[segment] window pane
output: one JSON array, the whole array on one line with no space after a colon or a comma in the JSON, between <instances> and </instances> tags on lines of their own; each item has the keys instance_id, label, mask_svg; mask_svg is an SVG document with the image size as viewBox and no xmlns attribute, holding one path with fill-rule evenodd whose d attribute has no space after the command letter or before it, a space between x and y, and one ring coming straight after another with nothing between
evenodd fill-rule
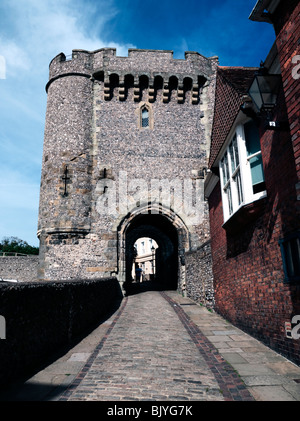
<instances>
[{"instance_id":1,"label":"window pane","mask_svg":"<svg viewBox=\"0 0 300 421\"><path fill-rule=\"evenodd\" d=\"M231 164L232 172L234 172L239 165L239 158L238 153L237 140L236 135L229 147L230 154L231 158Z\"/></svg>"},{"instance_id":2,"label":"window pane","mask_svg":"<svg viewBox=\"0 0 300 421\"><path fill-rule=\"evenodd\" d=\"M245 136L246 140L247 155L249 156L252 155L261 150L259 134L258 129L254 122L250 121L244 125Z\"/></svg>"},{"instance_id":3,"label":"window pane","mask_svg":"<svg viewBox=\"0 0 300 421\"><path fill-rule=\"evenodd\" d=\"M284 250L285 258L287 273L288 276L293 276L294 272L293 263L291 253L290 243L288 242L287 241L284 245Z\"/></svg>"},{"instance_id":4,"label":"window pane","mask_svg":"<svg viewBox=\"0 0 300 421\"><path fill-rule=\"evenodd\" d=\"M251 90L250 94L253 100L257 105L259 109L260 110L262 106L263 105L261 96L258 84L256 77L251 87Z\"/></svg>"},{"instance_id":5,"label":"window pane","mask_svg":"<svg viewBox=\"0 0 300 421\"><path fill-rule=\"evenodd\" d=\"M241 204L243 201L243 194L242 189L241 178L240 171L238 171L235 176L234 178L234 182L236 183L237 194L238 198L238 205L242 205Z\"/></svg>"},{"instance_id":6,"label":"window pane","mask_svg":"<svg viewBox=\"0 0 300 421\"><path fill-rule=\"evenodd\" d=\"M287 271L288 276L292 277L295 276L299 276L300 274L300 255L299 244L299 240L298 238L288 241L284 244L284 248L286 261Z\"/></svg>"},{"instance_id":7,"label":"window pane","mask_svg":"<svg viewBox=\"0 0 300 421\"><path fill-rule=\"evenodd\" d=\"M231 168L232 172L234 172L236 167L235 168L234 152L233 147L233 143L231 143L229 147L229 151L231 163Z\"/></svg>"},{"instance_id":8,"label":"window pane","mask_svg":"<svg viewBox=\"0 0 300 421\"><path fill-rule=\"evenodd\" d=\"M229 178L229 169L228 162L228 158L227 153L224 158L224 163L226 178L226 182Z\"/></svg>"},{"instance_id":9,"label":"window pane","mask_svg":"<svg viewBox=\"0 0 300 421\"><path fill-rule=\"evenodd\" d=\"M149 113L147 109L145 107L142 111L142 127L148 127L149 125Z\"/></svg>"},{"instance_id":10,"label":"window pane","mask_svg":"<svg viewBox=\"0 0 300 421\"><path fill-rule=\"evenodd\" d=\"M228 163L227 152L221 162L222 169L223 175L223 181L224 185L226 184L229 178L229 172Z\"/></svg>"},{"instance_id":11,"label":"window pane","mask_svg":"<svg viewBox=\"0 0 300 421\"><path fill-rule=\"evenodd\" d=\"M220 166L221 164L222 175L222 179L224 185L226 182L225 170L224 165L224 157L221 161Z\"/></svg>"},{"instance_id":12,"label":"window pane","mask_svg":"<svg viewBox=\"0 0 300 421\"><path fill-rule=\"evenodd\" d=\"M259 155L254 157L249 160L251 169L252 180L252 184L255 185L263 182L264 180L264 176L262 159L261 155Z\"/></svg>"},{"instance_id":13,"label":"window pane","mask_svg":"<svg viewBox=\"0 0 300 421\"><path fill-rule=\"evenodd\" d=\"M225 193L227 197L228 206L229 214L231 215L233 212L232 197L230 185L225 189Z\"/></svg>"},{"instance_id":14,"label":"window pane","mask_svg":"<svg viewBox=\"0 0 300 421\"><path fill-rule=\"evenodd\" d=\"M253 193L255 194L261 192L265 190L264 175L262 157L260 151L261 150L259 134L258 129L254 122L251 121L245 124L244 129L245 133L247 154L250 158L249 160L251 171L252 182L253 188ZM258 154L255 157L250 157L254 154Z\"/></svg>"},{"instance_id":15,"label":"window pane","mask_svg":"<svg viewBox=\"0 0 300 421\"><path fill-rule=\"evenodd\" d=\"M236 168L239 164L239 159L238 148L236 135L233 142L234 155L235 157Z\"/></svg>"},{"instance_id":16,"label":"window pane","mask_svg":"<svg viewBox=\"0 0 300 421\"><path fill-rule=\"evenodd\" d=\"M291 241L291 252L293 264L293 268L294 272L293 275L295 276L299 276L300 274L300 243L299 238L296 238Z\"/></svg>"}]
</instances>

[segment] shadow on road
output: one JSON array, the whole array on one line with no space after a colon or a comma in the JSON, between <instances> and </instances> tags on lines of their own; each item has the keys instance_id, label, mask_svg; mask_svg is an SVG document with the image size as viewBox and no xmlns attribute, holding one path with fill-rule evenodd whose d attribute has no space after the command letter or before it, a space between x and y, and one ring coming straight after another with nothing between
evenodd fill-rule
<instances>
[{"instance_id":1,"label":"shadow on road","mask_svg":"<svg viewBox=\"0 0 300 421\"><path fill-rule=\"evenodd\" d=\"M131 283L127 283L123 286L126 292L126 296L128 296L143 293L149 291L160 291L171 290L167 286L160 282L156 281L144 281L140 283L133 282Z\"/></svg>"}]
</instances>

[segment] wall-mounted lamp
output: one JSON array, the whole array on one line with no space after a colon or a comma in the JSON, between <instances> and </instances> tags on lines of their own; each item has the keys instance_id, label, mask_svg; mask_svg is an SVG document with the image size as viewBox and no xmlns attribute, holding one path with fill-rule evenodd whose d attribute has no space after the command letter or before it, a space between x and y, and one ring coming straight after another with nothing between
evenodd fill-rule
<instances>
[{"instance_id":1,"label":"wall-mounted lamp","mask_svg":"<svg viewBox=\"0 0 300 421\"><path fill-rule=\"evenodd\" d=\"M281 76L278 74L268 74L267 70L262 65L260 69L256 74L248 91L248 93L258 110L266 115L266 128L270 130L277 130L275 129L284 130L287 128L287 122L282 122L272 121L272 114L273 110L277 103L278 96L281 83Z\"/></svg>"}]
</instances>

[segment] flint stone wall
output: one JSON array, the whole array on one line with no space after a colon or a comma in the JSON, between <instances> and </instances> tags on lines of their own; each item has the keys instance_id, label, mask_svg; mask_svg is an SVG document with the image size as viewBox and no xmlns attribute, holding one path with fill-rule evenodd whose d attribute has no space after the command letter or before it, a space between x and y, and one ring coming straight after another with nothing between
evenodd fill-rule
<instances>
[{"instance_id":1,"label":"flint stone wall","mask_svg":"<svg viewBox=\"0 0 300 421\"><path fill-rule=\"evenodd\" d=\"M11 279L15 280L28 282L37 280L38 274L39 256L8 256L0 257L0 278L7 279Z\"/></svg>"},{"instance_id":2,"label":"flint stone wall","mask_svg":"<svg viewBox=\"0 0 300 421\"><path fill-rule=\"evenodd\" d=\"M214 301L214 293L211 252L211 242L207 240L199 249L186 253L185 258L187 278L186 287L186 293L189 298L211 309L214 309L215 302Z\"/></svg>"}]
</instances>

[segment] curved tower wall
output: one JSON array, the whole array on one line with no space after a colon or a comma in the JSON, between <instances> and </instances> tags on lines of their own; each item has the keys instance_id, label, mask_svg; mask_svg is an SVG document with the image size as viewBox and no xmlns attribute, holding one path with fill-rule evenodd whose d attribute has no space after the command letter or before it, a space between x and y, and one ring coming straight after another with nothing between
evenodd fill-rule
<instances>
[{"instance_id":1,"label":"curved tower wall","mask_svg":"<svg viewBox=\"0 0 300 421\"><path fill-rule=\"evenodd\" d=\"M92 83L89 75L84 69L89 66L84 59L90 56L85 54L80 60L65 61L65 55L61 54L50 63L50 77L46 89L48 95L44 139L38 231L41 252L40 277L44 278L46 273L50 268L59 264L61 260L60 253L54 252L53 246L63 244L75 243L90 231L91 185L91 160L90 156L92 105ZM49 257L53 252L57 257ZM46 275L47 279L55 277Z\"/></svg>"}]
</instances>

